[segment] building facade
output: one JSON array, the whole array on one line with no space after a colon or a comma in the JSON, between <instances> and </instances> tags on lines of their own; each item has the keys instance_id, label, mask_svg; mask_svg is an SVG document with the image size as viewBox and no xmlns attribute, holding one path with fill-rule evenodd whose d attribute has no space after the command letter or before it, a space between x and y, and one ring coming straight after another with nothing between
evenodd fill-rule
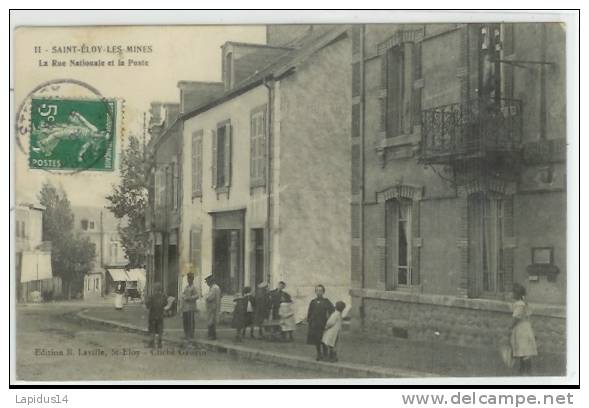
<instances>
[{"instance_id":1,"label":"building facade","mask_svg":"<svg viewBox=\"0 0 589 408\"><path fill-rule=\"evenodd\" d=\"M15 254L17 301L28 301L31 292L36 291L43 293L51 292L52 297L61 296L61 279L53 277L51 262L51 242L43 240L43 217L45 208L39 204L19 203L15 210Z\"/></svg>"},{"instance_id":2,"label":"building facade","mask_svg":"<svg viewBox=\"0 0 589 408\"><path fill-rule=\"evenodd\" d=\"M107 271L111 269L122 269L129 263L122 246L118 229L119 221L109 210L103 207L77 206L72 206L72 211L74 215L74 232L79 236L88 238L95 246L96 256L93 269L85 275L83 285L83 298L88 300L99 298L112 292L112 288L106 284Z\"/></svg>"},{"instance_id":3,"label":"building facade","mask_svg":"<svg viewBox=\"0 0 589 408\"><path fill-rule=\"evenodd\" d=\"M449 343L495 345L510 324L511 289L516 282L526 287L539 347L545 351L563 351L566 344L566 199L565 34L558 24L503 24L355 25L352 38L351 170L351 264L353 323L356 328L418 340L440 339Z\"/></svg>"},{"instance_id":4,"label":"building facade","mask_svg":"<svg viewBox=\"0 0 589 408\"><path fill-rule=\"evenodd\" d=\"M204 286L203 279L211 273L215 276L224 294L232 297L245 286L254 286L266 280L273 287L282 279L295 300L299 317L303 316L316 284L323 283L332 299L349 299L350 279L348 254L350 243L349 193L350 153L349 138L351 95L350 88L342 85L351 81L351 42L346 28L293 31L286 30L279 36L269 35L270 43L266 45L229 42L221 48L223 92L216 97L181 112L176 124L182 135L181 145L175 144L180 177L179 185L178 270L163 271L171 285L181 289L186 272L195 272L197 285ZM167 130L158 137L159 143L153 141L155 163L171 159L158 158L164 151L164 144L177 142L177 134ZM158 177L153 178L153 208L157 208L159 186ZM313 162L313 166L302 166L302 157ZM154 254L159 241L154 237ZM169 285L165 285L169 292L175 289Z\"/></svg>"}]
</instances>

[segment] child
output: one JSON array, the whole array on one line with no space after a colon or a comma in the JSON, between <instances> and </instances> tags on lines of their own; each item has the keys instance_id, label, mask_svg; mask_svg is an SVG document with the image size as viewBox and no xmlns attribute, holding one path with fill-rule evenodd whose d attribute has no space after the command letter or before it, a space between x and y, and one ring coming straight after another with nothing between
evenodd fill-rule
<instances>
[{"instance_id":1,"label":"child","mask_svg":"<svg viewBox=\"0 0 589 408\"><path fill-rule=\"evenodd\" d=\"M294 313L293 304L291 301L288 302L284 301L280 303L279 311L282 340L292 342L293 340L293 331L295 330L296 324Z\"/></svg>"},{"instance_id":2,"label":"child","mask_svg":"<svg viewBox=\"0 0 589 408\"><path fill-rule=\"evenodd\" d=\"M267 291L268 284L265 282L261 282L257 287L255 292L254 303L253 302L254 307L253 322L252 329L253 331L253 326L257 326L259 331L259 337L263 339L264 337L264 330L263 326L265 321L268 317L269 308L268 289Z\"/></svg>"},{"instance_id":3,"label":"child","mask_svg":"<svg viewBox=\"0 0 589 408\"><path fill-rule=\"evenodd\" d=\"M245 337L245 333L248 326L250 329L250 337L254 339L254 319L255 299L253 295L250 287L245 287L243 290L244 296L247 300L246 313L245 323L242 332L242 337Z\"/></svg>"},{"instance_id":4,"label":"child","mask_svg":"<svg viewBox=\"0 0 589 408\"><path fill-rule=\"evenodd\" d=\"M324 360L327 356L327 351L326 347L322 342L323 334L327 320L334 310L334 306L329 299L323 297L325 292L325 287L320 284L315 287L316 298L310 302L307 315L308 329L307 344L315 345L317 354L316 360L319 361Z\"/></svg>"},{"instance_id":5,"label":"child","mask_svg":"<svg viewBox=\"0 0 589 408\"><path fill-rule=\"evenodd\" d=\"M531 357L537 356L537 349L533 330L529 319L530 313L525 299L526 291L522 285L515 283L513 286L513 293L515 302L513 304L513 319L511 327L511 344L512 354L515 359L519 360L519 372L523 375L529 375L531 372Z\"/></svg>"},{"instance_id":6,"label":"child","mask_svg":"<svg viewBox=\"0 0 589 408\"><path fill-rule=\"evenodd\" d=\"M248 307L250 303L251 295L251 287L244 287L242 291L242 296L234 299L235 305L233 313L232 326L236 329L236 333L235 342L242 342L242 335L245 331L245 328L249 325L247 319L248 319Z\"/></svg>"},{"instance_id":7,"label":"child","mask_svg":"<svg viewBox=\"0 0 589 408\"><path fill-rule=\"evenodd\" d=\"M149 311L148 316L148 324L149 332L152 336L148 347L154 347L157 339L157 347L162 348L162 340L164 321L164 310L167 304L167 298L163 291L162 287L160 283L155 283L153 286L153 292L147 299L145 303L146 306Z\"/></svg>"},{"instance_id":8,"label":"child","mask_svg":"<svg viewBox=\"0 0 589 408\"><path fill-rule=\"evenodd\" d=\"M337 358L336 347L340 330L342 326L342 313L346 306L344 302L338 301L335 305L335 310L328 319L325 327L325 331L322 338L322 342L324 346L328 349L328 353L327 360L331 362L336 362L339 360Z\"/></svg>"}]
</instances>

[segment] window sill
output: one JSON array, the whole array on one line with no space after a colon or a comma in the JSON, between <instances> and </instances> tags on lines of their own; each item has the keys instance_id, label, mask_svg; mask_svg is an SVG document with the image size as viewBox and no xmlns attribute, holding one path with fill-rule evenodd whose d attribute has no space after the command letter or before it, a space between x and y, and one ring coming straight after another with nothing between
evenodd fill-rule
<instances>
[{"instance_id":1,"label":"window sill","mask_svg":"<svg viewBox=\"0 0 589 408\"><path fill-rule=\"evenodd\" d=\"M387 137L385 132L382 132L381 142L377 146L377 151L381 151L392 148L408 145L416 145L420 143L421 139L421 133L417 128L413 133L409 134L390 137Z\"/></svg>"}]
</instances>

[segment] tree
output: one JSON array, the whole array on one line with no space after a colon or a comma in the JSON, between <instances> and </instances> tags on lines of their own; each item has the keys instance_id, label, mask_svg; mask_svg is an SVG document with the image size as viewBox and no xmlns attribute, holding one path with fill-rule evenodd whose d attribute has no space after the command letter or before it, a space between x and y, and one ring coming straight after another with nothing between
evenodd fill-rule
<instances>
[{"instance_id":1,"label":"tree","mask_svg":"<svg viewBox=\"0 0 589 408\"><path fill-rule=\"evenodd\" d=\"M119 219L125 219L125 223L119 223L119 233L121 237L121 243L129 261L129 267L144 267L148 245L148 239L145 226L145 215L148 205L148 180L146 174L144 158L144 146L135 135L130 135L129 143L121 155L121 176L119 185L113 185L113 193L106 197L111 204L106 207Z\"/></svg>"},{"instance_id":2,"label":"tree","mask_svg":"<svg viewBox=\"0 0 589 408\"><path fill-rule=\"evenodd\" d=\"M51 242L51 257L52 269L55 275L61 277L69 300L72 293L72 286L81 282L85 274L91 270L96 256L95 244L84 238L77 237L73 230L74 217L69 200L64 191L59 191L49 182L44 182L38 197L40 202L45 208L45 213L43 219L43 239Z\"/></svg>"}]
</instances>

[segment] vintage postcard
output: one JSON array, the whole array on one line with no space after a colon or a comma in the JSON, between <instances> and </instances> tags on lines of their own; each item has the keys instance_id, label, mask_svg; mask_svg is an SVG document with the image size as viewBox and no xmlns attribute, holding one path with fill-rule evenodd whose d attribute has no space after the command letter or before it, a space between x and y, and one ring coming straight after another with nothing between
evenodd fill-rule
<instances>
[{"instance_id":1,"label":"vintage postcard","mask_svg":"<svg viewBox=\"0 0 589 408\"><path fill-rule=\"evenodd\" d=\"M14 32L14 189L13 226L14 382L211 380L378 379L429 380L495 378L506 383L559 381L575 370L576 362L568 360L567 302L579 271L567 269L567 143L578 135L567 133L567 26L560 21L532 22L503 20L430 23L407 18L408 23L18 27Z\"/></svg>"}]
</instances>

